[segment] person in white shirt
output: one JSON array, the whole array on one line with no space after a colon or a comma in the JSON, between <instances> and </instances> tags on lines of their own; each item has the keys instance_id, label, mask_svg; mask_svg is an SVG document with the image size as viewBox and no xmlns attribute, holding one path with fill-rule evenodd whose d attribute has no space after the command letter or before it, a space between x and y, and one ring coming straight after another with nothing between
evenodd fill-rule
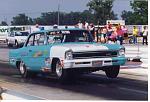
<instances>
[{"instance_id":1,"label":"person in white shirt","mask_svg":"<svg viewBox=\"0 0 150 102\"><path fill-rule=\"evenodd\" d=\"M40 30L38 23L37 25L36 23L34 30L33 28L33 32L41 31Z\"/></svg>"},{"instance_id":2,"label":"person in white shirt","mask_svg":"<svg viewBox=\"0 0 150 102\"><path fill-rule=\"evenodd\" d=\"M145 42L146 44L147 46L148 44L148 40L147 42L148 38L148 30L146 26L144 26L143 37L143 46Z\"/></svg>"},{"instance_id":3,"label":"person in white shirt","mask_svg":"<svg viewBox=\"0 0 150 102\"><path fill-rule=\"evenodd\" d=\"M77 23L78 28L82 29L83 27L83 25L81 21L79 21L78 25Z\"/></svg>"},{"instance_id":4,"label":"person in white shirt","mask_svg":"<svg viewBox=\"0 0 150 102\"><path fill-rule=\"evenodd\" d=\"M88 29L89 24L87 24L89 23L85 21L85 26L84 24L86 30L87 29Z\"/></svg>"}]
</instances>

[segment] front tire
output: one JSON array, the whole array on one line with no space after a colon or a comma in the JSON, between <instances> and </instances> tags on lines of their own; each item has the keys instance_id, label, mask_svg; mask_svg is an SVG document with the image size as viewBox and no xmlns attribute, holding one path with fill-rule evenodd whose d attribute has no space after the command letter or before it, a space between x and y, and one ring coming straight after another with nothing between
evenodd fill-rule
<instances>
[{"instance_id":1,"label":"front tire","mask_svg":"<svg viewBox=\"0 0 150 102\"><path fill-rule=\"evenodd\" d=\"M120 68L119 64L118 66L114 66L108 67L105 71L107 77L110 78L116 78L118 76Z\"/></svg>"},{"instance_id":2,"label":"front tire","mask_svg":"<svg viewBox=\"0 0 150 102\"><path fill-rule=\"evenodd\" d=\"M61 81L62 81L62 82L67 80L68 78L68 73L69 75L68 70L63 69L63 65L62 67L60 60L57 60L54 65L54 69L56 77Z\"/></svg>"}]
</instances>

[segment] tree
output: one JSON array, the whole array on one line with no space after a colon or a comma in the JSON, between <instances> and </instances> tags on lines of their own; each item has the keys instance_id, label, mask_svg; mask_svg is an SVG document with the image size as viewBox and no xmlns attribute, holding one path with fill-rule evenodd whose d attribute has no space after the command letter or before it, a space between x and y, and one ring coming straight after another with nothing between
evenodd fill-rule
<instances>
[{"instance_id":1,"label":"tree","mask_svg":"<svg viewBox=\"0 0 150 102\"><path fill-rule=\"evenodd\" d=\"M90 1L87 5L88 6L90 11L94 14L95 18L95 22L94 20L95 23L99 22L101 24L105 24L106 22L106 20L115 19L117 19L117 15L115 14L114 13L112 10L114 0L94 0Z\"/></svg>"},{"instance_id":2,"label":"tree","mask_svg":"<svg viewBox=\"0 0 150 102\"><path fill-rule=\"evenodd\" d=\"M14 25L32 25L33 22L32 19L24 14L20 14L18 15L14 17L13 16L13 21L11 21L11 24Z\"/></svg>"},{"instance_id":3,"label":"tree","mask_svg":"<svg viewBox=\"0 0 150 102\"><path fill-rule=\"evenodd\" d=\"M133 12L129 11L123 11L121 16L124 21L125 19L126 23L126 24L141 25L147 25L148 23L148 1L146 0L141 1L137 0L132 1L134 2L130 2L131 7L132 5Z\"/></svg>"},{"instance_id":4,"label":"tree","mask_svg":"<svg viewBox=\"0 0 150 102\"><path fill-rule=\"evenodd\" d=\"M89 10L86 10L82 12L69 12L71 13L60 12L60 18L59 16L60 20L60 25L76 25L79 21L79 20L83 22L85 21L90 22L92 22L94 20L94 16L93 15ZM57 22L58 12L49 12L45 13L42 13L40 17L33 19L34 24L47 25L52 25L57 24Z\"/></svg>"},{"instance_id":5,"label":"tree","mask_svg":"<svg viewBox=\"0 0 150 102\"><path fill-rule=\"evenodd\" d=\"M6 23L8 22L2 21L0 25L3 26L7 26L8 24Z\"/></svg>"},{"instance_id":6,"label":"tree","mask_svg":"<svg viewBox=\"0 0 150 102\"><path fill-rule=\"evenodd\" d=\"M81 14L81 21L85 22L84 21L90 22L90 23L94 21L94 16L91 11L87 10L84 10Z\"/></svg>"}]
</instances>

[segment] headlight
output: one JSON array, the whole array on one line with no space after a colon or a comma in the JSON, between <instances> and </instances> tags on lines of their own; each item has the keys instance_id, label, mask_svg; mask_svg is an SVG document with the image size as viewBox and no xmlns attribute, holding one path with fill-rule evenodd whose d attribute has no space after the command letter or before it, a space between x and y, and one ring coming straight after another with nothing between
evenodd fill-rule
<instances>
[{"instance_id":1,"label":"headlight","mask_svg":"<svg viewBox=\"0 0 150 102\"><path fill-rule=\"evenodd\" d=\"M72 60L73 59L72 50L67 50L69 51L66 51L65 55L65 59L70 60Z\"/></svg>"},{"instance_id":2,"label":"headlight","mask_svg":"<svg viewBox=\"0 0 150 102\"><path fill-rule=\"evenodd\" d=\"M125 55L125 49L123 48L122 47L119 51L119 56L121 56Z\"/></svg>"}]
</instances>

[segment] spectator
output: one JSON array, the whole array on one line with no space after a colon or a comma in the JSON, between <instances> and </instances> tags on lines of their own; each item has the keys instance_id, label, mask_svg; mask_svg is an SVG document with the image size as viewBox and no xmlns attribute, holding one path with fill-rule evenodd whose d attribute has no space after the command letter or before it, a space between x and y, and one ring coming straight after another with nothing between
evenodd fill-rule
<instances>
[{"instance_id":1,"label":"spectator","mask_svg":"<svg viewBox=\"0 0 150 102\"><path fill-rule=\"evenodd\" d=\"M146 44L147 46L148 44L147 39L148 41L148 30L146 26L144 26L143 37L143 46L145 42Z\"/></svg>"},{"instance_id":2,"label":"spectator","mask_svg":"<svg viewBox=\"0 0 150 102\"><path fill-rule=\"evenodd\" d=\"M105 33L103 28L102 28L98 30L98 42L105 43L106 42L105 39L105 34L103 33Z\"/></svg>"},{"instance_id":3,"label":"spectator","mask_svg":"<svg viewBox=\"0 0 150 102\"><path fill-rule=\"evenodd\" d=\"M108 24L107 23L106 27L109 32L111 30L112 32L112 23L111 25L109 21Z\"/></svg>"},{"instance_id":4,"label":"spectator","mask_svg":"<svg viewBox=\"0 0 150 102\"><path fill-rule=\"evenodd\" d=\"M33 28L33 32L41 31L40 30L40 28L38 24L36 24L34 30Z\"/></svg>"},{"instance_id":5,"label":"spectator","mask_svg":"<svg viewBox=\"0 0 150 102\"><path fill-rule=\"evenodd\" d=\"M89 23L85 21L84 27L86 28L84 29L88 29L89 24L87 24Z\"/></svg>"},{"instance_id":6,"label":"spectator","mask_svg":"<svg viewBox=\"0 0 150 102\"><path fill-rule=\"evenodd\" d=\"M94 32L94 39L97 43L98 41L98 31L96 29Z\"/></svg>"},{"instance_id":7,"label":"spectator","mask_svg":"<svg viewBox=\"0 0 150 102\"><path fill-rule=\"evenodd\" d=\"M124 39L126 44L129 42L128 39L128 33L127 32L128 30L126 26L122 26L122 30L124 35Z\"/></svg>"},{"instance_id":8,"label":"spectator","mask_svg":"<svg viewBox=\"0 0 150 102\"><path fill-rule=\"evenodd\" d=\"M106 24L107 32L107 36L111 36L112 30L112 23L111 25L109 21L107 25Z\"/></svg>"},{"instance_id":9,"label":"spectator","mask_svg":"<svg viewBox=\"0 0 150 102\"><path fill-rule=\"evenodd\" d=\"M81 21L79 21L77 25L78 27L78 28L82 29L83 27L83 25Z\"/></svg>"},{"instance_id":10,"label":"spectator","mask_svg":"<svg viewBox=\"0 0 150 102\"><path fill-rule=\"evenodd\" d=\"M133 43L136 44L137 42L138 30L139 29L135 26L133 26Z\"/></svg>"},{"instance_id":11,"label":"spectator","mask_svg":"<svg viewBox=\"0 0 150 102\"><path fill-rule=\"evenodd\" d=\"M94 24L92 22L89 27L89 29L91 33L93 38L95 38L95 33Z\"/></svg>"},{"instance_id":12,"label":"spectator","mask_svg":"<svg viewBox=\"0 0 150 102\"><path fill-rule=\"evenodd\" d=\"M107 32L108 32L107 28L103 28L102 33L103 35L101 37L101 41L102 43L106 43L107 41Z\"/></svg>"},{"instance_id":13,"label":"spectator","mask_svg":"<svg viewBox=\"0 0 150 102\"><path fill-rule=\"evenodd\" d=\"M120 25L118 25L117 30L117 39L119 42L121 46L123 43L123 35L124 37L123 32Z\"/></svg>"},{"instance_id":14,"label":"spectator","mask_svg":"<svg viewBox=\"0 0 150 102\"><path fill-rule=\"evenodd\" d=\"M111 41L115 43L117 40L117 34L118 36L117 32L117 28L115 27L113 32L112 30L112 33L110 37Z\"/></svg>"},{"instance_id":15,"label":"spectator","mask_svg":"<svg viewBox=\"0 0 150 102\"><path fill-rule=\"evenodd\" d=\"M102 30L103 29L99 28L97 34L97 42L101 42L101 34Z\"/></svg>"}]
</instances>

